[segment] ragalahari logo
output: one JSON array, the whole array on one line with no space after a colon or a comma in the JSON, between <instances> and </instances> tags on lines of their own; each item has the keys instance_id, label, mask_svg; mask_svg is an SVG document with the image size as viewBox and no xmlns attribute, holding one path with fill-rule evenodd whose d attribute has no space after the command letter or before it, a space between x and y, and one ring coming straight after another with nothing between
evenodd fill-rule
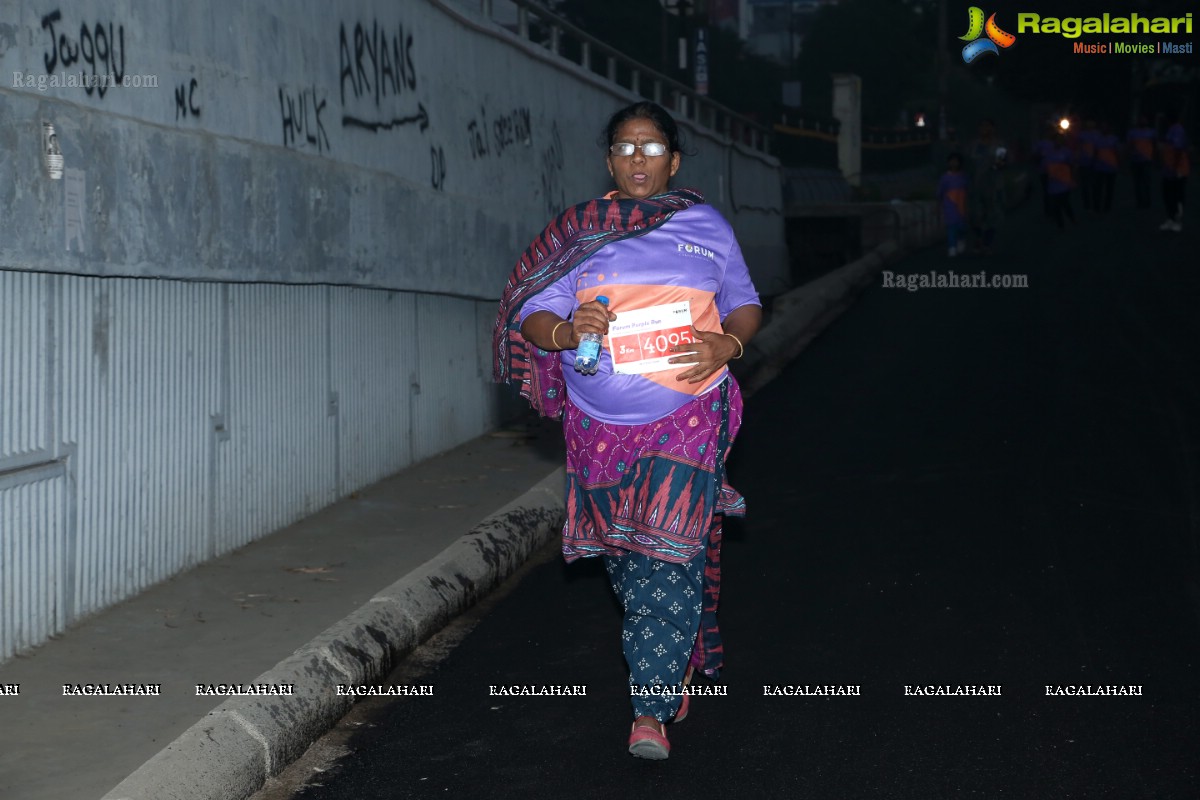
<instances>
[{"instance_id":1,"label":"ragalahari logo","mask_svg":"<svg viewBox=\"0 0 1200 800\"><path fill-rule=\"evenodd\" d=\"M1017 37L1004 31L996 24L994 13L985 20L982 8L971 6L968 13L969 25L967 33L959 38L969 43L963 48L962 55L965 63L970 63L985 53L999 55L999 48L1010 48L1015 42ZM987 38L979 38L986 33Z\"/></svg>"}]
</instances>

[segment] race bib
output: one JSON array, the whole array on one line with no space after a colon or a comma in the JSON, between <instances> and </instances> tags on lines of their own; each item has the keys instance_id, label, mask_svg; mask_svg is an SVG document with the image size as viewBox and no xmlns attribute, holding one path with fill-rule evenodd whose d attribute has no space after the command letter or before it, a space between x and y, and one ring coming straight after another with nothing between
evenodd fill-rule
<instances>
[{"instance_id":1,"label":"race bib","mask_svg":"<svg viewBox=\"0 0 1200 800\"><path fill-rule=\"evenodd\" d=\"M668 363L669 359L685 353L668 351L671 346L695 342L691 329L692 321L689 302L681 301L628 311L618 312L618 318L609 325L608 338L614 373L623 374L641 374L680 368L688 365Z\"/></svg>"}]
</instances>

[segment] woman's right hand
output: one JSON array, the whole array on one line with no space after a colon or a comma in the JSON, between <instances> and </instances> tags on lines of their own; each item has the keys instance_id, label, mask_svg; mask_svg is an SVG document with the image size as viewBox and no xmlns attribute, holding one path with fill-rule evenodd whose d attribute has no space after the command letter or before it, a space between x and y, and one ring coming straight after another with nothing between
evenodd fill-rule
<instances>
[{"instance_id":1,"label":"woman's right hand","mask_svg":"<svg viewBox=\"0 0 1200 800\"><path fill-rule=\"evenodd\" d=\"M607 334L610 320L616 320L616 314L607 306L597 301L590 301L580 305L576 310L572 318L569 350L578 347L582 335L586 333L597 333L603 335Z\"/></svg>"}]
</instances>

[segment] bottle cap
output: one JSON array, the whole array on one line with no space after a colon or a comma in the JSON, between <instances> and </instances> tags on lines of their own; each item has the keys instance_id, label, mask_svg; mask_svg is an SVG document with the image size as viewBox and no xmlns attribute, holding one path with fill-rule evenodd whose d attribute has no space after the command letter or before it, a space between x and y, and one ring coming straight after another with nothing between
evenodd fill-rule
<instances>
[{"instance_id":1,"label":"bottle cap","mask_svg":"<svg viewBox=\"0 0 1200 800\"><path fill-rule=\"evenodd\" d=\"M596 298L597 301L604 305L609 305L609 298L605 296L601 295Z\"/></svg>"}]
</instances>

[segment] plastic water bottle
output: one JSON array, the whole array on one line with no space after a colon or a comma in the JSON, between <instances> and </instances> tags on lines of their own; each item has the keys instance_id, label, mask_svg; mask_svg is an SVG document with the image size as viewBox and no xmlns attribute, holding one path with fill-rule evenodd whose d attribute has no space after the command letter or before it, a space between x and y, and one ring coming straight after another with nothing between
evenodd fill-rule
<instances>
[{"instance_id":1,"label":"plastic water bottle","mask_svg":"<svg viewBox=\"0 0 1200 800\"><path fill-rule=\"evenodd\" d=\"M586 333L580 336L580 341L576 351L574 366L576 371L586 375L596 374L599 365L602 339L602 334ZM607 307L609 300L606 296L597 296L597 301Z\"/></svg>"}]
</instances>

